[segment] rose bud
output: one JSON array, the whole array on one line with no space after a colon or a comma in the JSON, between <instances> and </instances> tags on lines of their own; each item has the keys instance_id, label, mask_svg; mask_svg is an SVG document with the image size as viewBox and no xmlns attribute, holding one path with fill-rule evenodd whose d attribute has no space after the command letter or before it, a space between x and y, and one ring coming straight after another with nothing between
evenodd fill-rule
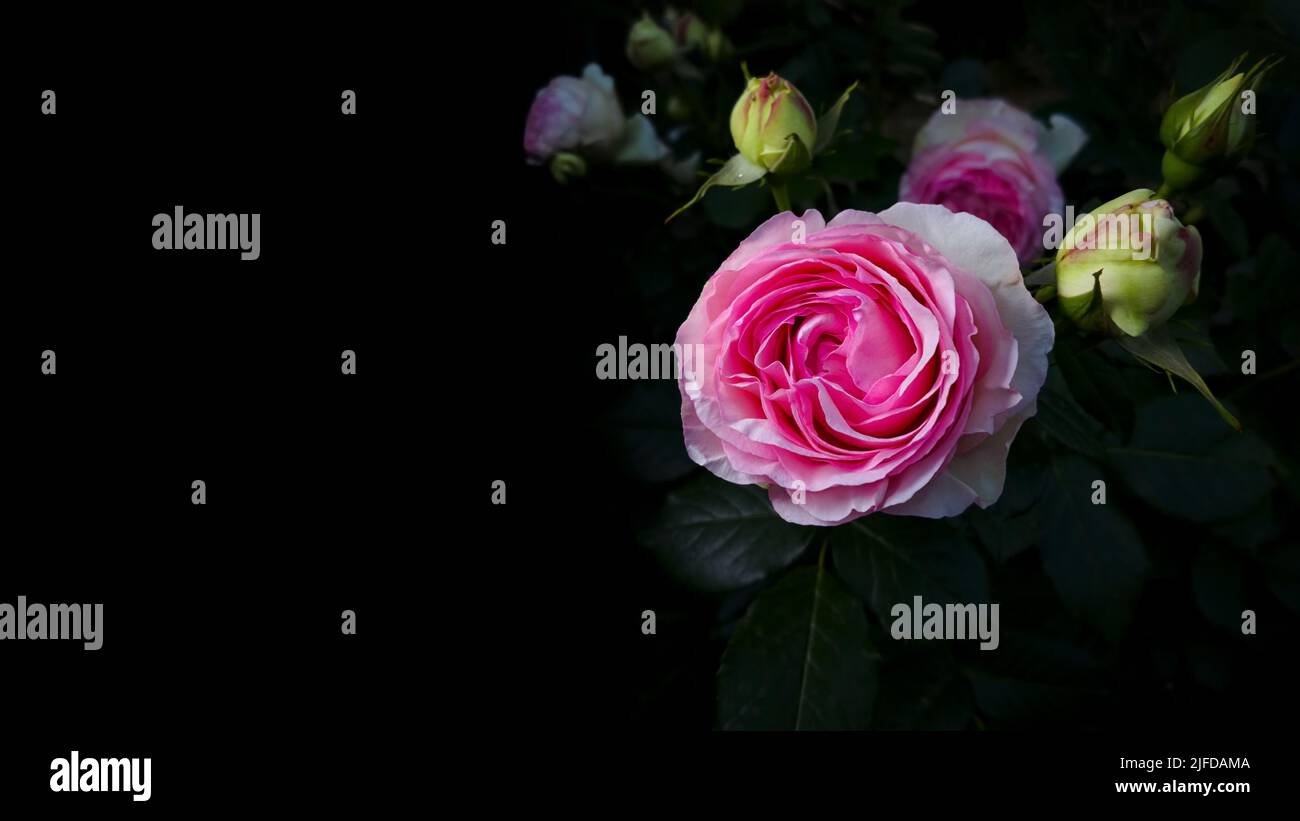
<instances>
[{"instance_id":1,"label":"rose bud","mask_svg":"<svg viewBox=\"0 0 1300 821\"><path fill-rule=\"evenodd\" d=\"M1209 173L1233 163L1249 150L1255 138L1255 116L1253 106L1247 106L1243 97L1247 91L1255 92L1267 71L1277 63L1264 58L1246 73L1234 73L1241 60L1239 57L1229 68L1208 85L1177 100L1164 115L1160 128L1161 140L1166 149L1162 164L1165 192L1185 190L1197 184Z\"/></svg>"},{"instance_id":2,"label":"rose bud","mask_svg":"<svg viewBox=\"0 0 1300 821\"><path fill-rule=\"evenodd\" d=\"M771 72L767 77L750 79L744 92L733 107L730 120L731 131L736 148L745 158L771 173L784 174L797 173L809 164L816 137L816 117L802 94L792 84Z\"/></svg>"},{"instance_id":3,"label":"rose bud","mask_svg":"<svg viewBox=\"0 0 1300 821\"><path fill-rule=\"evenodd\" d=\"M1181 305L1196 298L1199 282L1202 247L1198 230L1180 223L1167 200L1154 198L1151 189L1139 189L1110 201L1080 219L1064 238L1056 256L1057 293L1060 304L1074 322L1085 329L1137 337L1165 322Z\"/></svg>"},{"instance_id":4,"label":"rose bud","mask_svg":"<svg viewBox=\"0 0 1300 821\"><path fill-rule=\"evenodd\" d=\"M614 90L613 80L594 63L585 68L581 78L566 76L554 77L546 87L538 91L527 117L524 146L530 162L540 164L561 151L581 151L593 157L612 156L624 140L627 124Z\"/></svg>"},{"instance_id":5,"label":"rose bud","mask_svg":"<svg viewBox=\"0 0 1300 821\"><path fill-rule=\"evenodd\" d=\"M644 71L652 71L670 64L675 58L677 49L671 34L646 14L633 25L629 32L626 47L626 51L629 61L637 68Z\"/></svg>"}]
</instances>

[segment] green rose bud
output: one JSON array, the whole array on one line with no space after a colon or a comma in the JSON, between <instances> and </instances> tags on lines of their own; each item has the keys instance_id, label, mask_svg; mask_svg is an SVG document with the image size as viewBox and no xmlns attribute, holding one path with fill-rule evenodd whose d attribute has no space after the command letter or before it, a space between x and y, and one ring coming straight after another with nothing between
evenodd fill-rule
<instances>
[{"instance_id":1,"label":"green rose bud","mask_svg":"<svg viewBox=\"0 0 1300 821\"><path fill-rule=\"evenodd\" d=\"M1207 175L1232 165L1251 148L1255 135L1254 96L1265 74L1277 62L1265 57L1246 73L1236 72L1242 58L1237 58L1229 68L1208 85L1177 100L1164 115L1160 128L1160 138L1166 150L1162 163L1166 191L1179 191L1198 185Z\"/></svg>"},{"instance_id":2,"label":"green rose bud","mask_svg":"<svg viewBox=\"0 0 1300 821\"><path fill-rule=\"evenodd\" d=\"M792 85L772 72L765 78L751 78L732 110L730 121L731 131L736 148L747 159L774 174L790 174L799 172L809 164L816 137L816 117L802 94Z\"/></svg>"},{"instance_id":3,"label":"green rose bud","mask_svg":"<svg viewBox=\"0 0 1300 821\"><path fill-rule=\"evenodd\" d=\"M676 56L676 45L671 34L646 14L632 26L629 32L626 47L628 59L637 68L644 71L651 71L670 64Z\"/></svg>"},{"instance_id":4,"label":"green rose bud","mask_svg":"<svg viewBox=\"0 0 1300 821\"><path fill-rule=\"evenodd\" d=\"M1167 200L1155 198L1151 189L1139 189L1104 204L1079 220L1064 238L1056 256L1057 296L1064 311L1079 326L1089 330L1138 337L1167 320L1181 305L1194 299L1198 291L1202 250L1201 240L1196 228L1181 224Z\"/></svg>"}]
</instances>

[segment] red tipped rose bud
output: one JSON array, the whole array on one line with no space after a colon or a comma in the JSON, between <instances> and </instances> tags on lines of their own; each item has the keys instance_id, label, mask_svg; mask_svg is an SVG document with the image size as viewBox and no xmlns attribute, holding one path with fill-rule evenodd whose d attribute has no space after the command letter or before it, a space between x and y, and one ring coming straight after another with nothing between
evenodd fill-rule
<instances>
[{"instance_id":1,"label":"red tipped rose bud","mask_svg":"<svg viewBox=\"0 0 1300 821\"><path fill-rule=\"evenodd\" d=\"M772 173L786 174L797 173L809 164L817 133L816 117L803 95L789 82L772 73L764 78L751 78L744 92L733 107L730 120L731 131L736 148L745 158Z\"/></svg>"},{"instance_id":2,"label":"red tipped rose bud","mask_svg":"<svg viewBox=\"0 0 1300 821\"><path fill-rule=\"evenodd\" d=\"M1106 203L1080 219L1065 237L1057 253L1056 267L1058 298L1063 309L1081 328L1136 337L1165 322L1181 305L1194 299L1198 290L1202 247L1198 230L1179 222L1167 200L1154 198L1151 189L1139 189Z\"/></svg>"}]
</instances>

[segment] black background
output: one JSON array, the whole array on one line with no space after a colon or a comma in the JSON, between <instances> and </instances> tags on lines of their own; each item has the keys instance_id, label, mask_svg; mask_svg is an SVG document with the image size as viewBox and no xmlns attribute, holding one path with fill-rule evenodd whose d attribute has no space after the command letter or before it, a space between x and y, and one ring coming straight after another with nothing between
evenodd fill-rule
<instances>
[{"instance_id":1,"label":"black background","mask_svg":"<svg viewBox=\"0 0 1300 821\"><path fill-rule=\"evenodd\" d=\"M286 799L309 806L377 805L412 766L386 753L418 717L433 619L420 610L429 590L419 585L430 545L427 478L423 289L431 274L425 244L427 182L420 159L409 52L360 49L363 31L290 40L258 26L217 43L160 31L152 38L41 42L7 54L3 99L5 132L4 282L0 308L0 378L5 386L4 548L0 548L0 602L104 603L103 647L91 653L75 641L5 641L0 649L4 709L0 806L52 812L176 814ZM180 204L189 213L261 213L261 259L243 262L236 251L156 251L151 246L151 218ZM152 757L152 799L138 804L127 794L51 793L49 762L74 750L86 757ZM57 91L57 115L40 114L41 91ZM357 92L357 116L340 113L342 89ZM341 635L341 612L357 613L357 636ZM357 375L339 371L345 348L357 352ZM207 482L206 506L190 503L195 478ZM45 348L57 353L57 375L40 373Z\"/></svg>"}]
</instances>

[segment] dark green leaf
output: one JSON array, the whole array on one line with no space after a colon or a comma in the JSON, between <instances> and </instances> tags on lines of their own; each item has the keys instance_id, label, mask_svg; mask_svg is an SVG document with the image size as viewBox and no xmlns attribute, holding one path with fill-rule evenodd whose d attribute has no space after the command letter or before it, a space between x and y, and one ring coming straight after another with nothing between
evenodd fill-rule
<instances>
[{"instance_id":1,"label":"dark green leaf","mask_svg":"<svg viewBox=\"0 0 1300 821\"><path fill-rule=\"evenodd\" d=\"M1265 497L1258 504L1254 505L1242 516L1213 524L1211 531L1215 542L1230 547L1248 556L1255 556L1262 546L1276 539L1281 534L1281 526L1270 495Z\"/></svg>"},{"instance_id":2,"label":"dark green leaf","mask_svg":"<svg viewBox=\"0 0 1300 821\"><path fill-rule=\"evenodd\" d=\"M1198 554L1192 568L1192 585L1194 597L1198 607L1208 620L1217 626L1232 630L1239 630L1242 611L1246 609L1243 570L1240 560L1227 552L1212 548L1203 548Z\"/></svg>"},{"instance_id":3,"label":"dark green leaf","mask_svg":"<svg viewBox=\"0 0 1300 821\"><path fill-rule=\"evenodd\" d=\"M1196 522L1211 522L1241 516L1273 488L1273 478L1268 466L1274 461L1270 451L1258 438L1226 429L1203 402L1187 394L1162 398L1139 409L1135 430L1127 447L1110 449L1112 460L1140 498L1168 514Z\"/></svg>"},{"instance_id":4,"label":"dark green leaf","mask_svg":"<svg viewBox=\"0 0 1300 821\"><path fill-rule=\"evenodd\" d=\"M772 573L791 565L808 546L817 529L793 525L779 518L773 510L766 492L755 486L734 485L710 474L704 474L669 494L663 510L655 523L640 533L640 540L654 551L666 568L684 582L698 589L712 592L735 589L760 581Z\"/></svg>"},{"instance_id":5,"label":"dark green leaf","mask_svg":"<svg viewBox=\"0 0 1300 821\"><path fill-rule=\"evenodd\" d=\"M1300 290L1300 282L1294 274L1298 266L1296 251L1286 239L1274 233L1259 241L1254 257L1228 269L1225 304L1239 319L1250 321L1278 312L1284 312L1295 303Z\"/></svg>"},{"instance_id":6,"label":"dark green leaf","mask_svg":"<svg viewBox=\"0 0 1300 821\"><path fill-rule=\"evenodd\" d=\"M1059 369L1054 366L1049 369L1047 380L1038 398L1038 411L1035 419L1048 433L1067 447L1093 458L1100 458L1104 455L1106 434L1103 427L1079 405L1072 394Z\"/></svg>"},{"instance_id":7,"label":"dark green leaf","mask_svg":"<svg viewBox=\"0 0 1300 821\"><path fill-rule=\"evenodd\" d=\"M832 142L836 134L843 109L857 86L856 80L847 88L833 105L819 119L817 125L817 134L812 153L817 154L826 149Z\"/></svg>"},{"instance_id":8,"label":"dark green leaf","mask_svg":"<svg viewBox=\"0 0 1300 821\"><path fill-rule=\"evenodd\" d=\"M704 200L703 207L710 220L717 226L750 232L772 210L772 198L770 193L760 186L748 186L740 188L723 188L716 191Z\"/></svg>"},{"instance_id":9,"label":"dark green leaf","mask_svg":"<svg viewBox=\"0 0 1300 821\"><path fill-rule=\"evenodd\" d=\"M1040 531L1040 507L1036 504L1043 492L1044 468L1041 464L1017 459L1030 439L1018 440L1012 451L1013 460L1009 463L1002 496L987 510L972 506L963 516L973 527L986 552L997 562L1003 563L1029 548L1037 538Z\"/></svg>"},{"instance_id":10,"label":"dark green leaf","mask_svg":"<svg viewBox=\"0 0 1300 821\"><path fill-rule=\"evenodd\" d=\"M1206 321L1182 318L1167 323L1170 333L1178 343L1190 366L1201 376L1220 376L1231 372L1209 338L1208 326Z\"/></svg>"},{"instance_id":11,"label":"dark green leaf","mask_svg":"<svg viewBox=\"0 0 1300 821\"><path fill-rule=\"evenodd\" d=\"M1211 222L1234 257L1241 258L1248 256L1250 252L1249 236L1239 208L1234 204L1230 195L1211 187L1202 192L1202 199Z\"/></svg>"},{"instance_id":12,"label":"dark green leaf","mask_svg":"<svg viewBox=\"0 0 1300 821\"><path fill-rule=\"evenodd\" d=\"M1140 337L1121 336L1118 340L1120 345L1144 362L1178 376L1193 385L1210 403L1227 423L1236 430L1241 430L1240 422L1215 396L1181 351L1179 344L1165 327L1156 327Z\"/></svg>"},{"instance_id":13,"label":"dark green leaf","mask_svg":"<svg viewBox=\"0 0 1300 821\"><path fill-rule=\"evenodd\" d=\"M716 172L703 183L691 200L672 213L664 222L670 221L700 200L710 188L717 186L740 187L761 179L767 173L762 167L753 163L740 154L736 154L729 159L720 170Z\"/></svg>"},{"instance_id":14,"label":"dark green leaf","mask_svg":"<svg viewBox=\"0 0 1300 821\"><path fill-rule=\"evenodd\" d=\"M984 561L958 526L946 521L878 514L864 517L834 528L830 537L836 571L849 587L866 602L879 619L889 620L891 607L899 603L912 604L913 596L921 596L925 604L978 603L988 600L988 578Z\"/></svg>"},{"instance_id":15,"label":"dark green leaf","mask_svg":"<svg viewBox=\"0 0 1300 821\"><path fill-rule=\"evenodd\" d=\"M1021 513L1004 514L992 508L988 510L972 509L968 514L968 519L991 557L999 563L1005 562L1028 549L1034 542L1040 529L1040 513L1038 507L1031 507Z\"/></svg>"},{"instance_id":16,"label":"dark green leaf","mask_svg":"<svg viewBox=\"0 0 1300 821\"><path fill-rule=\"evenodd\" d=\"M830 730L863 729L869 725L877 684L878 654L870 643L866 618L861 605L825 567L823 558L816 567L795 568L756 600L725 649L718 675L719 724L723 730Z\"/></svg>"},{"instance_id":17,"label":"dark green leaf","mask_svg":"<svg viewBox=\"0 0 1300 821\"><path fill-rule=\"evenodd\" d=\"M1133 392L1119 369L1106 357L1095 351L1080 351L1066 341L1059 339L1053 351L1056 364L1066 378L1072 394L1091 416L1103 422L1109 430L1124 436L1131 426L1133 417L1132 402Z\"/></svg>"},{"instance_id":18,"label":"dark green leaf","mask_svg":"<svg viewBox=\"0 0 1300 821\"><path fill-rule=\"evenodd\" d=\"M1101 470L1093 463L1080 456L1063 454L1053 458L1048 491L1043 503L1042 522L1044 530L1042 548L1044 567L1068 609L1112 639L1118 638L1130 620L1134 603L1145 577L1147 566L1145 550L1133 525L1113 504L1108 495L1106 504L1093 504L1095 481L1104 481Z\"/></svg>"},{"instance_id":19,"label":"dark green leaf","mask_svg":"<svg viewBox=\"0 0 1300 821\"><path fill-rule=\"evenodd\" d=\"M845 139L817 157L816 167L819 172L831 180L845 182L860 182L874 179L878 173L876 155L871 145L862 140L853 140Z\"/></svg>"},{"instance_id":20,"label":"dark green leaf","mask_svg":"<svg viewBox=\"0 0 1300 821\"><path fill-rule=\"evenodd\" d=\"M998 650L979 654L964 671L972 686L975 701L982 713L997 722L1017 722L1059 719L1063 715L1070 715L1075 706L1101 690L1097 682L1101 665L1092 651L1063 636L1004 631Z\"/></svg>"}]
</instances>

